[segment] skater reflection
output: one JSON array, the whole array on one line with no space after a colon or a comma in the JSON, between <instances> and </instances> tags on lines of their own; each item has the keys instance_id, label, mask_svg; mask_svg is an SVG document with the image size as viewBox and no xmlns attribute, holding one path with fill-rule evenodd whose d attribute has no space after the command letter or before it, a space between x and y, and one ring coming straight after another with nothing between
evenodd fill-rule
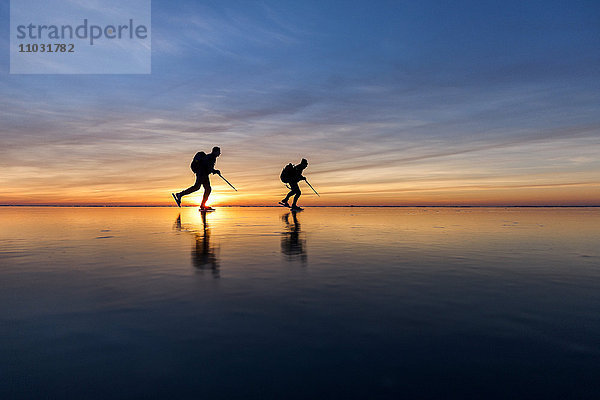
<instances>
[{"instance_id":1,"label":"skater reflection","mask_svg":"<svg viewBox=\"0 0 600 400\"><path fill-rule=\"evenodd\" d=\"M179 214L174 225L174 229L178 231L185 231L194 235L195 243L192 249L192 263L198 270L203 271L210 270L214 278L220 278L219 267L219 260L216 254L217 249L210 242L210 230L207 218L206 213L201 213L203 225L202 231L194 230L181 225L181 214Z\"/></svg>"},{"instance_id":2,"label":"skater reflection","mask_svg":"<svg viewBox=\"0 0 600 400\"><path fill-rule=\"evenodd\" d=\"M285 225L285 231L281 233L281 252L287 256L288 261L299 260L303 263L306 263L307 259L305 248L305 240L301 231L301 226L296 212L293 211L285 213L281 218ZM292 222L290 222L290 213L292 217Z\"/></svg>"}]
</instances>

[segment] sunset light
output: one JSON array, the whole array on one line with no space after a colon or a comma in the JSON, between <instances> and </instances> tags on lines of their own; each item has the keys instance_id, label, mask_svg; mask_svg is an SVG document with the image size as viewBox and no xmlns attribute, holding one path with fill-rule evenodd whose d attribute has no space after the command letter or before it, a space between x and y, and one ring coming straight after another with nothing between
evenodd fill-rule
<instances>
[{"instance_id":1,"label":"sunset light","mask_svg":"<svg viewBox=\"0 0 600 400\"><path fill-rule=\"evenodd\" d=\"M0 0L2 28L0 79L0 400L62 399L103 400L171 399L234 400L455 400L600 399L600 0L417 0Z\"/></svg>"},{"instance_id":2,"label":"sunset light","mask_svg":"<svg viewBox=\"0 0 600 400\"><path fill-rule=\"evenodd\" d=\"M175 205L170 194L190 186L194 179L189 165L196 153L219 145L223 151L215 166L238 188L237 194L216 176L211 176L213 205L276 205L287 190L278 177L284 165L308 159L307 176L323 196L317 199L302 183L303 201L315 205L600 205L600 81L594 56L598 51L598 23L582 3L554 12L551 5L542 13L534 3L510 2L505 6L435 3L436 13L427 12L428 6L407 2L355 2L339 8L322 4L241 3L231 7L188 1L181 8L159 0L152 2L152 73L148 75L2 75L0 204Z\"/></svg>"}]
</instances>

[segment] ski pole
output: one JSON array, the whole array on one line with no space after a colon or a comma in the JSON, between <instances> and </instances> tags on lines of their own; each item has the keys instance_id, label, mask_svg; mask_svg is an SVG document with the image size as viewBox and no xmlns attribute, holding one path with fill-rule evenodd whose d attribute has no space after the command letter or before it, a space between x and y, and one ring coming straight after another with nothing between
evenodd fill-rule
<instances>
[{"instance_id":1,"label":"ski pole","mask_svg":"<svg viewBox=\"0 0 600 400\"><path fill-rule=\"evenodd\" d=\"M313 191L316 195L320 197L319 193L315 190L309 182L305 179L305 181L308 185Z\"/></svg>"},{"instance_id":2,"label":"ski pole","mask_svg":"<svg viewBox=\"0 0 600 400\"><path fill-rule=\"evenodd\" d=\"M232 188L236 191L238 190L225 178L219 173L218 175Z\"/></svg>"}]
</instances>

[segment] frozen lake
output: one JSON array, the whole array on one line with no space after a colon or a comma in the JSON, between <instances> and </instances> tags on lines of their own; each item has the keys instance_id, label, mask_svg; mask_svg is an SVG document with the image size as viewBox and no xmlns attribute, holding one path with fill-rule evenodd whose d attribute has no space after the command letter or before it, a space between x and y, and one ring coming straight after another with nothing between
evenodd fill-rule
<instances>
[{"instance_id":1,"label":"frozen lake","mask_svg":"<svg viewBox=\"0 0 600 400\"><path fill-rule=\"evenodd\" d=\"M48 398L110 399L131 398L191 399L432 398L600 398L600 208L309 208L295 215L282 208L222 208L203 217L195 208L100 208L0 207L0 399Z\"/></svg>"}]
</instances>

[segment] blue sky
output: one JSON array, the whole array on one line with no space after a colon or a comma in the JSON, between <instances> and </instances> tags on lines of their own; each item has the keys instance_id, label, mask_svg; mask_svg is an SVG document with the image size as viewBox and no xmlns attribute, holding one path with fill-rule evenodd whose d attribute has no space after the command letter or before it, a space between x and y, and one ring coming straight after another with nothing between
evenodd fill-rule
<instances>
[{"instance_id":1,"label":"blue sky","mask_svg":"<svg viewBox=\"0 0 600 400\"><path fill-rule=\"evenodd\" d=\"M421 2L381 1L152 1L152 75L10 75L8 53L8 1L0 6L3 36L0 69L0 168L0 203L64 202L69 203L161 203L164 194L190 185L189 161L195 152L219 144L223 150L219 166L243 191L237 198L224 187L215 187L227 204L270 204L283 191L276 177L284 163L306 157L311 163L307 172L326 196L305 199L316 204L534 204L600 204L600 3L591 1Z\"/></svg>"}]
</instances>

